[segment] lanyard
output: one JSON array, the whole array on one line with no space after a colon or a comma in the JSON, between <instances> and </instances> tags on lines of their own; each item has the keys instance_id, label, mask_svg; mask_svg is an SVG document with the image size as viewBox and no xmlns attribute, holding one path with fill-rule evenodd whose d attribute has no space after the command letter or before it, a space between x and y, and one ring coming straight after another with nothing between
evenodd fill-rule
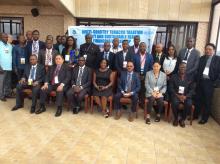
<instances>
[{"instance_id":1,"label":"lanyard","mask_svg":"<svg viewBox=\"0 0 220 164\"><path fill-rule=\"evenodd\" d=\"M92 44L91 42L89 46L85 51L85 54L87 54L87 53L90 48Z\"/></svg>"}]
</instances>

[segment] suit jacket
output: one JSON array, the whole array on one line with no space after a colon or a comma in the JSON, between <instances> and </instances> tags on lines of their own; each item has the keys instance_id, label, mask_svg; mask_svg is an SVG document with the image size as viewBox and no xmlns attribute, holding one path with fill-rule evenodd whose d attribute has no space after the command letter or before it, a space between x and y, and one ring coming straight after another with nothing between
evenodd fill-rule
<instances>
[{"instance_id":1,"label":"suit jacket","mask_svg":"<svg viewBox=\"0 0 220 164\"><path fill-rule=\"evenodd\" d=\"M133 55L135 55L136 54L134 48L136 46L132 45L134 46L129 46L128 51ZM139 51L139 49L137 53L138 55Z\"/></svg>"},{"instance_id":2,"label":"suit jacket","mask_svg":"<svg viewBox=\"0 0 220 164\"><path fill-rule=\"evenodd\" d=\"M59 72L58 77L59 84L64 83L66 87L69 84L71 76L70 74L70 70L68 65L64 64L62 64L62 65ZM54 66L49 67L49 71L47 73L45 80L46 83L50 84L52 83L54 71L56 70L56 65L52 65Z\"/></svg>"},{"instance_id":3,"label":"suit jacket","mask_svg":"<svg viewBox=\"0 0 220 164\"><path fill-rule=\"evenodd\" d=\"M46 49L42 49L39 51L38 58L38 63L44 65L45 65L46 55ZM56 64L55 63L55 57L58 53L58 51L54 49L52 49L52 65Z\"/></svg>"},{"instance_id":4,"label":"suit jacket","mask_svg":"<svg viewBox=\"0 0 220 164\"><path fill-rule=\"evenodd\" d=\"M82 88L87 90L89 91L91 86L92 78L92 70L88 67L86 65L83 71L81 82L81 84ZM71 86L74 85L76 85L77 80L79 72L79 66L78 66L76 67L75 67L71 73Z\"/></svg>"},{"instance_id":5,"label":"suit jacket","mask_svg":"<svg viewBox=\"0 0 220 164\"><path fill-rule=\"evenodd\" d=\"M166 55L164 54L166 53L162 53L160 58L159 61L161 66L164 60ZM156 53L152 55L153 57L154 62L158 61L157 56L156 58Z\"/></svg>"},{"instance_id":6,"label":"suit jacket","mask_svg":"<svg viewBox=\"0 0 220 164\"><path fill-rule=\"evenodd\" d=\"M219 83L220 79L220 57L215 55L212 58L209 69L209 76L210 80L214 83ZM208 57L206 55L202 55L204 56L200 57L199 65L198 70L197 79L197 83L199 84L201 79L203 79L203 72L205 68L207 60L208 60Z\"/></svg>"},{"instance_id":7,"label":"suit jacket","mask_svg":"<svg viewBox=\"0 0 220 164\"><path fill-rule=\"evenodd\" d=\"M152 70L153 62L153 58L151 54L146 54L146 58L144 66L144 70L143 75L145 76L148 71ZM139 53L137 55L136 53L133 57L134 67L134 71L140 73L141 73L141 57Z\"/></svg>"},{"instance_id":8,"label":"suit jacket","mask_svg":"<svg viewBox=\"0 0 220 164\"><path fill-rule=\"evenodd\" d=\"M161 94L162 92L164 95L167 89L167 79L166 74L161 71L160 72L158 79L156 81L154 75L153 70L149 71L148 71L145 78L146 95L146 97L150 97L151 96L154 89L154 87L158 87Z\"/></svg>"},{"instance_id":9,"label":"suit jacket","mask_svg":"<svg viewBox=\"0 0 220 164\"><path fill-rule=\"evenodd\" d=\"M85 56L83 55L87 54L86 62L86 66L87 66L94 69L98 68L97 58L99 58L100 52L99 46L93 43L90 44L92 45L85 43L81 45L80 46L80 56Z\"/></svg>"},{"instance_id":10,"label":"suit jacket","mask_svg":"<svg viewBox=\"0 0 220 164\"><path fill-rule=\"evenodd\" d=\"M133 94L138 94L139 91L141 87L140 80L138 73L134 72L133 71L132 77L131 88L131 92L133 92ZM125 71L122 71L121 74L120 78L118 82L118 92L122 92L124 91L125 93L125 90L127 82L127 73L129 72Z\"/></svg>"},{"instance_id":11,"label":"suit jacket","mask_svg":"<svg viewBox=\"0 0 220 164\"><path fill-rule=\"evenodd\" d=\"M29 41L26 46L28 54L28 56L29 58L31 54L32 56L32 45L33 41ZM39 52L40 50L45 48L45 43L39 40Z\"/></svg>"},{"instance_id":12,"label":"suit jacket","mask_svg":"<svg viewBox=\"0 0 220 164\"><path fill-rule=\"evenodd\" d=\"M45 69L43 65L39 64L37 64L36 73L34 82L37 81L40 83L43 83L45 78ZM30 73L31 67L33 67L29 64L27 64L24 70L24 72L22 76L22 78L25 78L25 80L28 80Z\"/></svg>"},{"instance_id":13,"label":"suit jacket","mask_svg":"<svg viewBox=\"0 0 220 164\"><path fill-rule=\"evenodd\" d=\"M111 70L115 70L115 54L109 51L108 61L109 67ZM99 61L98 63L100 63L103 58L104 60L104 51L102 52L100 52L99 58L98 62Z\"/></svg>"},{"instance_id":14,"label":"suit jacket","mask_svg":"<svg viewBox=\"0 0 220 164\"><path fill-rule=\"evenodd\" d=\"M187 60L186 72L186 76L187 80L192 81L194 81L196 76L199 64L200 54L200 52L196 49L194 47L190 54ZM179 63L178 64L183 61L183 60L185 56L185 54L187 50L187 48L184 48L180 50L178 57L179 59L178 58Z\"/></svg>"},{"instance_id":15,"label":"suit jacket","mask_svg":"<svg viewBox=\"0 0 220 164\"><path fill-rule=\"evenodd\" d=\"M115 66L116 70L120 73L121 71L125 71L126 69L123 68L123 63L124 59L123 55L123 51L124 50L120 51L119 52L115 54ZM125 60L125 61L129 62L127 61L133 61L133 57L131 53L128 51L126 55Z\"/></svg>"}]
</instances>

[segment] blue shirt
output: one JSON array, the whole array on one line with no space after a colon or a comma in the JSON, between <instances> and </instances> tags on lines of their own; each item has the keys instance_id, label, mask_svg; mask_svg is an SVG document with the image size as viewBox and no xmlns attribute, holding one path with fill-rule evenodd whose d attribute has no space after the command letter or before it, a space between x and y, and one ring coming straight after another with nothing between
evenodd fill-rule
<instances>
[{"instance_id":1,"label":"blue shirt","mask_svg":"<svg viewBox=\"0 0 220 164\"><path fill-rule=\"evenodd\" d=\"M3 70L10 71L12 70L12 45L8 43L6 43L6 44L1 41L0 42L0 66L1 66Z\"/></svg>"},{"instance_id":2,"label":"blue shirt","mask_svg":"<svg viewBox=\"0 0 220 164\"><path fill-rule=\"evenodd\" d=\"M29 62L28 57L28 53L26 47L22 47L19 45L15 45L13 48L12 53L13 57L12 55L13 62L12 60L13 66L13 68L16 69L20 69L24 70L25 66L25 65L29 63L28 60Z\"/></svg>"}]
</instances>

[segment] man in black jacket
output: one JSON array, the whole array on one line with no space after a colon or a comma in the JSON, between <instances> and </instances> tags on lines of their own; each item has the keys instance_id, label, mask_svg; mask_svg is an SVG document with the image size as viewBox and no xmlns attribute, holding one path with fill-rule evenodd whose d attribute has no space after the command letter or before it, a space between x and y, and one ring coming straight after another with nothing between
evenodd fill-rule
<instances>
[{"instance_id":1,"label":"man in black jacket","mask_svg":"<svg viewBox=\"0 0 220 164\"><path fill-rule=\"evenodd\" d=\"M12 111L18 110L18 109L23 107L24 105L24 98L22 94L23 89L28 89L28 88L32 90L32 104L31 108L30 113L34 113L35 111L37 99L40 89L40 88L43 83L45 76L45 70L43 65L37 64L37 56L35 55L31 55L30 58L30 64L28 64L25 68L23 75L19 82L19 83L16 88L16 106L12 108Z\"/></svg>"}]
</instances>

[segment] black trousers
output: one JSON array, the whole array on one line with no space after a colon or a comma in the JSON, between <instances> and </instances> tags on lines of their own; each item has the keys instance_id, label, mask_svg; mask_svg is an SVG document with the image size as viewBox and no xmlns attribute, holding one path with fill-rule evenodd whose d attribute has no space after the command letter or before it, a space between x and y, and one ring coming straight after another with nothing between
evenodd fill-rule
<instances>
[{"instance_id":1,"label":"black trousers","mask_svg":"<svg viewBox=\"0 0 220 164\"><path fill-rule=\"evenodd\" d=\"M120 92L118 92L114 97L114 109L116 110L120 110L121 109L120 98L124 97L122 96L124 95ZM138 101L138 94L135 94L130 97L132 102L131 105L131 112L136 112L136 109Z\"/></svg>"},{"instance_id":2,"label":"black trousers","mask_svg":"<svg viewBox=\"0 0 220 164\"><path fill-rule=\"evenodd\" d=\"M175 120L178 120L178 115L180 115L181 119L184 120L186 119L187 113L189 113L190 109L191 111L192 104L192 100L190 99L186 99L183 104L184 105L184 109L183 110L179 110L179 104L183 103L181 102L180 101L177 97L172 97L171 102L173 113Z\"/></svg>"},{"instance_id":3,"label":"black trousers","mask_svg":"<svg viewBox=\"0 0 220 164\"><path fill-rule=\"evenodd\" d=\"M214 90L213 83L211 80L207 79L202 79L204 80L201 80L198 86L197 94L198 98L197 105L197 110L199 110L199 113L202 113L202 119L206 121L208 120L210 114L212 102L213 94Z\"/></svg>"},{"instance_id":4,"label":"black trousers","mask_svg":"<svg viewBox=\"0 0 220 164\"><path fill-rule=\"evenodd\" d=\"M71 108L78 107L80 107L81 103L83 100L86 94L88 93L86 89L81 90L79 93L75 93L73 89L74 88L70 88L67 92L67 98L69 105L70 103Z\"/></svg>"},{"instance_id":5,"label":"black trousers","mask_svg":"<svg viewBox=\"0 0 220 164\"><path fill-rule=\"evenodd\" d=\"M32 107L35 107L37 102L37 99L39 95L40 89L40 85L34 86L30 86L26 84L17 84L16 89L16 106L23 106L24 104L24 99L23 90L26 89L31 89L32 91Z\"/></svg>"},{"instance_id":6,"label":"black trousers","mask_svg":"<svg viewBox=\"0 0 220 164\"><path fill-rule=\"evenodd\" d=\"M50 85L49 83L48 88L47 90L42 90L41 88L40 93L40 105L45 105L45 104L47 97L47 96L51 91L56 91L56 101L56 103L57 107L61 107L63 105L64 93L66 89L65 85L63 88L63 91L59 91L59 92L55 90L57 90L57 87L60 85Z\"/></svg>"},{"instance_id":7,"label":"black trousers","mask_svg":"<svg viewBox=\"0 0 220 164\"><path fill-rule=\"evenodd\" d=\"M158 108L157 109L159 110L155 110L157 114L161 114L161 112L163 109L164 104L163 100L164 98L163 97L159 98L157 98L157 99L152 96L147 98L148 100L147 109L147 113L150 114L154 105L155 101L156 101L157 106Z\"/></svg>"}]
</instances>

